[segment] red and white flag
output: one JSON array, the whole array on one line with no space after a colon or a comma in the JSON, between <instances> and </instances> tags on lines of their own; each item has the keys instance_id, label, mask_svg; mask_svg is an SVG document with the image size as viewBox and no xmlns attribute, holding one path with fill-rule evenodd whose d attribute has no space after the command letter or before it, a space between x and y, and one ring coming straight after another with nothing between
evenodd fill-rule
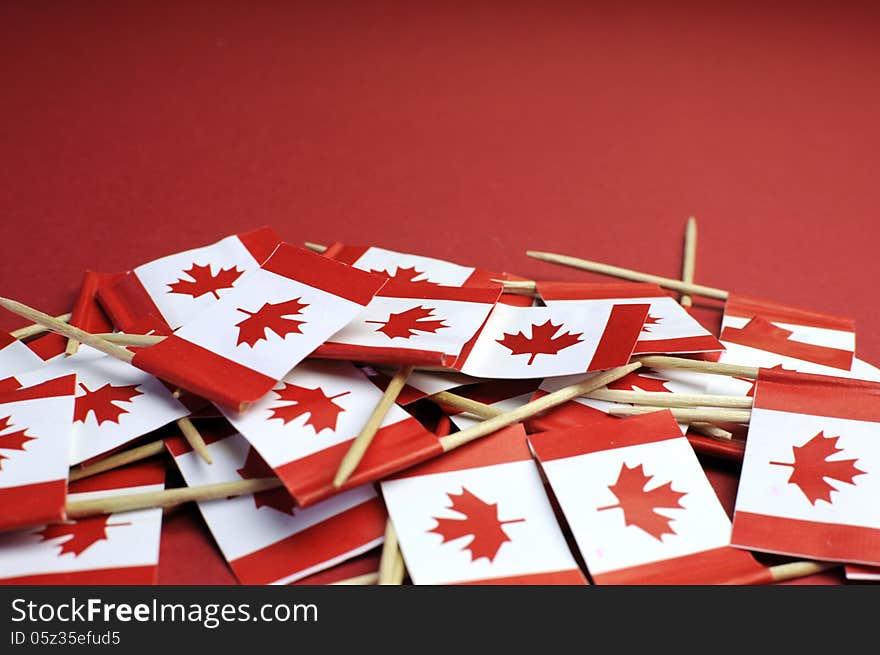
<instances>
[{"instance_id":1,"label":"red and white flag","mask_svg":"<svg viewBox=\"0 0 880 655\"><path fill-rule=\"evenodd\" d=\"M399 405L406 406L437 393L480 382L480 379L455 372L422 370L414 370L409 376L396 401ZM393 376L393 372L387 370L380 370L371 366L363 366L361 369L376 386L384 392Z\"/></svg>"},{"instance_id":2,"label":"red and white flag","mask_svg":"<svg viewBox=\"0 0 880 655\"><path fill-rule=\"evenodd\" d=\"M845 567L845 575L848 580L874 582L880 582L880 566L875 567L851 564L847 564Z\"/></svg>"},{"instance_id":3,"label":"red and white flag","mask_svg":"<svg viewBox=\"0 0 880 655\"><path fill-rule=\"evenodd\" d=\"M527 379L523 380L515 379L513 380L494 380L472 385L456 390L455 394L490 406L502 412L512 411L531 401L541 380ZM461 430L466 429L486 420L471 413L445 407L441 403L441 407L449 416L452 422Z\"/></svg>"},{"instance_id":4,"label":"red and white flag","mask_svg":"<svg viewBox=\"0 0 880 655\"><path fill-rule=\"evenodd\" d=\"M157 584L162 509L154 508L78 519L0 535L0 584L11 585L140 585ZM136 464L71 483L68 498L73 501L98 499L122 495L164 490L165 468L162 463L150 462Z\"/></svg>"},{"instance_id":5,"label":"red and white flag","mask_svg":"<svg viewBox=\"0 0 880 655\"><path fill-rule=\"evenodd\" d=\"M500 295L500 285L493 288L424 286L417 284L390 281L370 302L364 311L318 348L315 353L316 357L376 363L429 366L452 367L468 343L476 336Z\"/></svg>"},{"instance_id":6,"label":"red and white flag","mask_svg":"<svg viewBox=\"0 0 880 655\"><path fill-rule=\"evenodd\" d=\"M563 511L595 584L751 584L771 582L770 573L747 553L729 547L731 524L693 451L668 410L610 422L602 416L597 422L574 428L531 435L529 439Z\"/></svg>"},{"instance_id":7,"label":"red and white flag","mask_svg":"<svg viewBox=\"0 0 880 655\"><path fill-rule=\"evenodd\" d=\"M529 451L522 426L514 425L381 483L382 492L398 537L408 573L415 584L546 584L579 585L587 583L569 549L544 489L538 469Z\"/></svg>"},{"instance_id":8,"label":"red and white flag","mask_svg":"<svg viewBox=\"0 0 880 655\"><path fill-rule=\"evenodd\" d=\"M4 332L0 331L0 380L4 380L19 373L24 372L42 366L44 362L33 350L19 340ZM4 383L3 388L9 386Z\"/></svg>"},{"instance_id":9,"label":"red and white flag","mask_svg":"<svg viewBox=\"0 0 880 655\"><path fill-rule=\"evenodd\" d=\"M69 452L74 406L75 376L70 375L27 387L0 393L0 508L0 531L16 529L64 519L69 465Z\"/></svg>"},{"instance_id":10,"label":"red and white flag","mask_svg":"<svg viewBox=\"0 0 880 655\"><path fill-rule=\"evenodd\" d=\"M343 562L382 543L387 517L383 504L372 485L363 485L305 509L295 507L294 500L284 488L273 489L249 495L199 502L198 506L221 551L241 584L286 584ZM255 478L272 477L272 470L241 435L236 434L207 444L214 463L208 466L181 437L165 441L186 483L195 486Z\"/></svg>"},{"instance_id":11,"label":"red and white flag","mask_svg":"<svg viewBox=\"0 0 880 655\"><path fill-rule=\"evenodd\" d=\"M139 437L189 414L189 410L181 404L161 382L152 376L125 363L82 344L76 354L56 359L38 369L16 376L22 385L27 386L73 373L77 378L74 418L70 446L70 465L75 465L111 451Z\"/></svg>"},{"instance_id":12,"label":"red and white flag","mask_svg":"<svg viewBox=\"0 0 880 655\"><path fill-rule=\"evenodd\" d=\"M629 360L640 334L649 309L650 304L617 304L612 300L599 300L586 303L560 303L551 307L524 307L496 304L469 352L461 357L455 368L469 375L488 378L530 378L566 375L594 371L625 365Z\"/></svg>"},{"instance_id":13,"label":"red and white flag","mask_svg":"<svg viewBox=\"0 0 880 655\"><path fill-rule=\"evenodd\" d=\"M855 325L852 319L730 293L726 303L721 328L720 338L726 349L719 362L843 377L848 377L854 359L855 345ZM709 393L727 395L752 395L754 390L753 381L724 376L712 376Z\"/></svg>"},{"instance_id":14,"label":"red and white flag","mask_svg":"<svg viewBox=\"0 0 880 655\"><path fill-rule=\"evenodd\" d=\"M632 354L661 353L689 353L722 351L725 347L674 299L657 285L641 283L578 283L538 282L538 292L548 307L587 304L612 301L616 304L649 304L649 310Z\"/></svg>"},{"instance_id":15,"label":"red and white flag","mask_svg":"<svg viewBox=\"0 0 880 655\"><path fill-rule=\"evenodd\" d=\"M237 430L249 441L272 468L301 506L307 506L337 493L332 482L341 461L381 398L382 392L352 363L310 359L296 367L267 395L242 414L224 410L225 415ZM392 405L360 464L342 488L346 489L376 480L390 473L443 452L438 439L398 405Z\"/></svg>"},{"instance_id":16,"label":"red and white flag","mask_svg":"<svg viewBox=\"0 0 880 655\"><path fill-rule=\"evenodd\" d=\"M880 383L768 370L761 370L757 383L735 509L732 543L740 547L809 558L880 566L880 514L877 510L880 491Z\"/></svg>"},{"instance_id":17,"label":"red and white flag","mask_svg":"<svg viewBox=\"0 0 880 655\"><path fill-rule=\"evenodd\" d=\"M460 265L440 259L388 250L383 248L348 245L337 242L328 247L323 255L361 270L382 274L397 282L412 283L424 288L426 294L431 295L430 289L438 287L455 287L470 286L485 287L493 285L492 279L502 277L488 271Z\"/></svg>"},{"instance_id":18,"label":"red and white flag","mask_svg":"<svg viewBox=\"0 0 880 655\"><path fill-rule=\"evenodd\" d=\"M251 272L257 270L282 241L271 227L265 226L252 231L230 236L210 245L172 254L138 266L112 285L97 291L98 299L116 327L123 331L133 333L151 322L163 333L169 328L176 329L185 324L213 305L217 300L239 284Z\"/></svg>"},{"instance_id":19,"label":"red and white flag","mask_svg":"<svg viewBox=\"0 0 880 655\"><path fill-rule=\"evenodd\" d=\"M138 349L132 363L143 370L216 403L239 411L264 396L287 372L362 311L386 280L333 261L289 244L282 244L260 268L252 272L208 309L156 345Z\"/></svg>"}]
</instances>

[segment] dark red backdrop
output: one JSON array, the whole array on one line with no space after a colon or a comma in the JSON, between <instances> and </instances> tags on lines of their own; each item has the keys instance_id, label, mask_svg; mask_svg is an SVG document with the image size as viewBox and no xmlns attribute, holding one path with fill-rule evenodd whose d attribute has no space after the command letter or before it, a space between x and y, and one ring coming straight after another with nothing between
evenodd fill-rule
<instances>
[{"instance_id":1,"label":"dark red backdrop","mask_svg":"<svg viewBox=\"0 0 880 655\"><path fill-rule=\"evenodd\" d=\"M272 223L286 239L374 243L538 277L585 278L524 257L526 248L562 251L674 277L679 272L683 223L691 213L700 219L699 281L858 318L860 355L880 363L875 281L878 277L876 207L880 153L878 7L865 3L784 3L626 2L469 2L162 3L6 2L0 9L0 115L2 248L0 292L57 314L68 309L84 268L112 271L262 223ZM169 518L163 546L162 582L232 582L220 557L190 511ZM22 322L3 314L0 327L12 329ZM732 500L735 479L724 483Z\"/></svg>"}]
</instances>

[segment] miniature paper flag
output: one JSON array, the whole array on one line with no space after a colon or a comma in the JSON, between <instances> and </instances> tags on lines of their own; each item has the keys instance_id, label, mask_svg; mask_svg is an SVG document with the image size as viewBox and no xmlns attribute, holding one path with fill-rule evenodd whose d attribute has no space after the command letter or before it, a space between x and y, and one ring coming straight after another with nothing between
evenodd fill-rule
<instances>
[{"instance_id":1,"label":"miniature paper flag","mask_svg":"<svg viewBox=\"0 0 880 655\"><path fill-rule=\"evenodd\" d=\"M74 420L71 436L69 465L77 464L113 450L139 437L189 414L189 410L181 404L163 384L151 375L82 344L77 353L71 356L57 359L33 371L18 375L17 379L26 386L73 373L77 378Z\"/></svg>"},{"instance_id":2,"label":"miniature paper flag","mask_svg":"<svg viewBox=\"0 0 880 655\"><path fill-rule=\"evenodd\" d=\"M515 425L465 446L453 453L410 470L403 475L381 483L382 492L398 536L407 571L415 584L586 584L557 523L536 466L530 455L522 426Z\"/></svg>"},{"instance_id":3,"label":"miniature paper flag","mask_svg":"<svg viewBox=\"0 0 880 655\"><path fill-rule=\"evenodd\" d=\"M199 316L156 345L138 349L132 363L160 378L214 402L240 411L266 394L287 372L362 311L386 280L351 268L289 244L282 244L260 268L254 271Z\"/></svg>"},{"instance_id":4,"label":"miniature paper flag","mask_svg":"<svg viewBox=\"0 0 880 655\"><path fill-rule=\"evenodd\" d=\"M486 404L502 412L511 411L531 401L534 395L540 380L494 380L472 385L455 391L457 395ZM469 413L445 407L441 406L450 416L451 420L461 431L483 421L484 419Z\"/></svg>"},{"instance_id":5,"label":"miniature paper flag","mask_svg":"<svg viewBox=\"0 0 880 655\"><path fill-rule=\"evenodd\" d=\"M122 331L133 333L151 319L157 327L176 329L185 324L210 307L221 297L239 284L251 272L257 270L282 241L271 227L265 226L252 231L230 236L210 245L169 255L144 264L129 272L113 286L98 290L98 299L115 325Z\"/></svg>"},{"instance_id":6,"label":"miniature paper flag","mask_svg":"<svg viewBox=\"0 0 880 655\"><path fill-rule=\"evenodd\" d=\"M74 411L75 376L70 375L27 387L0 393L0 508L0 531L16 529L64 519L67 487L70 436Z\"/></svg>"},{"instance_id":7,"label":"miniature paper flag","mask_svg":"<svg viewBox=\"0 0 880 655\"><path fill-rule=\"evenodd\" d=\"M486 271L456 264L440 259L393 251L377 247L370 247L347 245L337 242L328 247L323 255L361 270L383 274L395 282L412 283L424 288L426 294L430 295L437 286L450 287L474 286L481 287L495 286L491 279L502 277Z\"/></svg>"},{"instance_id":8,"label":"miniature paper flag","mask_svg":"<svg viewBox=\"0 0 880 655\"><path fill-rule=\"evenodd\" d=\"M721 351L725 347L676 301L657 285L640 283L576 283L538 282L538 292L548 307L612 301L617 304L649 304L649 311L632 354L661 353L688 353Z\"/></svg>"},{"instance_id":9,"label":"miniature paper flag","mask_svg":"<svg viewBox=\"0 0 880 655\"><path fill-rule=\"evenodd\" d=\"M5 332L0 331L0 381L19 373L42 366L44 361L32 350L26 345Z\"/></svg>"},{"instance_id":10,"label":"miniature paper flag","mask_svg":"<svg viewBox=\"0 0 880 655\"><path fill-rule=\"evenodd\" d=\"M365 310L315 351L317 357L376 363L429 366L452 367L469 341L473 340L500 295L500 286L489 288L464 287L458 288L436 286L426 289L423 285L391 281L370 301Z\"/></svg>"},{"instance_id":11,"label":"miniature paper flag","mask_svg":"<svg viewBox=\"0 0 880 655\"><path fill-rule=\"evenodd\" d=\"M111 288L125 278L126 274L122 272L110 273L105 273L87 270L84 275L78 296L71 313L70 324L90 333L108 333L113 331L114 325L98 302L97 295L100 291Z\"/></svg>"},{"instance_id":12,"label":"miniature paper flag","mask_svg":"<svg viewBox=\"0 0 880 655\"><path fill-rule=\"evenodd\" d=\"M699 463L668 410L610 422L603 416L597 422L574 428L531 435L529 439L563 511L595 584L751 584L771 582L770 573L747 553L729 547L731 524Z\"/></svg>"},{"instance_id":13,"label":"miniature paper flag","mask_svg":"<svg viewBox=\"0 0 880 655\"><path fill-rule=\"evenodd\" d=\"M880 383L767 370L761 370L756 389L735 510L732 543L740 547L809 558L880 566L880 514L876 509L880 494Z\"/></svg>"},{"instance_id":14,"label":"miniature paper flag","mask_svg":"<svg viewBox=\"0 0 880 655\"><path fill-rule=\"evenodd\" d=\"M496 304L468 354L460 359L455 368L469 375L490 378L529 378L565 375L594 371L625 365L631 356L649 309L649 304L617 304L613 301L598 300L588 303L561 303L553 307L519 307L502 304Z\"/></svg>"},{"instance_id":15,"label":"miniature paper flag","mask_svg":"<svg viewBox=\"0 0 880 655\"><path fill-rule=\"evenodd\" d=\"M221 551L241 584L286 584L343 562L382 543L387 517L384 507L372 485L363 485L305 509L295 507L289 492L281 488L225 499L199 502L198 506ZM207 444L214 463L209 466L194 453L182 438L165 441L186 483L193 486L272 476L272 471L242 436L236 434Z\"/></svg>"},{"instance_id":16,"label":"miniature paper flag","mask_svg":"<svg viewBox=\"0 0 880 655\"><path fill-rule=\"evenodd\" d=\"M844 377L848 377L855 349L855 324L851 318L824 314L801 308L739 295L731 294L726 302L720 337L726 349L719 362ZM709 393L726 395L753 395L753 381L724 376L712 376Z\"/></svg>"},{"instance_id":17,"label":"miniature paper flag","mask_svg":"<svg viewBox=\"0 0 880 655\"><path fill-rule=\"evenodd\" d=\"M670 369L659 372L643 367L608 385L609 390L638 391L658 393L706 394L709 375ZM540 431L565 428L595 421L597 413L607 414L612 408L630 404L579 397L549 410L532 419L529 423ZM547 378L541 384L533 399L536 399L565 387L585 381L596 374ZM687 424L679 423L682 434L687 432Z\"/></svg>"},{"instance_id":18,"label":"miniature paper flag","mask_svg":"<svg viewBox=\"0 0 880 655\"><path fill-rule=\"evenodd\" d=\"M352 363L310 359L296 367L268 394L243 414L222 410L230 422L249 441L272 468L301 506L308 506L337 492L332 483L340 462L383 395ZM343 487L349 488L373 481L404 467L442 453L439 439L397 405L393 405L386 415L362 461Z\"/></svg>"},{"instance_id":19,"label":"miniature paper flag","mask_svg":"<svg viewBox=\"0 0 880 655\"><path fill-rule=\"evenodd\" d=\"M88 517L0 535L0 584L11 585L138 585L157 584L162 509L149 509ZM84 500L164 490L165 469L161 462L145 462L100 474L70 484L69 500Z\"/></svg>"}]
</instances>

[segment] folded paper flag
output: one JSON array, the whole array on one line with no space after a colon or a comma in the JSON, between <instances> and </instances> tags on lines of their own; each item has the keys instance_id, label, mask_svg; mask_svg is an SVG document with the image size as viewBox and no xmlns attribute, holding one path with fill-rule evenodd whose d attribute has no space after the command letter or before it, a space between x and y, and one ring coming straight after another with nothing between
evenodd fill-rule
<instances>
[{"instance_id":1,"label":"folded paper flag","mask_svg":"<svg viewBox=\"0 0 880 655\"><path fill-rule=\"evenodd\" d=\"M745 584L770 583L771 575L749 553L729 547L731 524L694 453L668 410L612 421L605 418L575 428L530 435L529 440L557 498L595 584Z\"/></svg>"},{"instance_id":2,"label":"folded paper flag","mask_svg":"<svg viewBox=\"0 0 880 655\"><path fill-rule=\"evenodd\" d=\"M333 480L341 460L382 396L381 391L352 363L325 360L310 360L297 366L268 394L243 414L223 409L224 413L235 428L255 447L301 506L307 506L337 493ZM386 415L363 460L342 488L346 489L376 480L393 471L442 453L438 438L400 407L394 404Z\"/></svg>"},{"instance_id":3,"label":"folded paper flag","mask_svg":"<svg viewBox=\"0 0 880 655\"><path fill-rule=\"evenodd\" d=\"M522 425L514 425L438 459L422 465L381 483L382 492L398 536L407 571L415 584L543 584L581 585L587 583L569 549L544 489L537 467L529 452Z\"/></svg>"},{"instance_id":4,"label":"folded paper flag","mask_svg":"<svg viewBox=\"0 0 880 655\"><path fill-rule=\"evenodd\" d=\"M155 508L96 516L7 533L0 535L0 585L148 585L157 583L162 510ZM165 466L158 462L144 462L70 483L69 499L75 501L164 490Z\"/></svg>"},{"instance_id":5,"label":"folded paper flag","mask_svg":"<svg viewBox=\"0 0 880 655\"><path fill-rule=\"evenodd\" d=\"M73 373L77 379L74 418L70 444L70 465L78 464L114 450L145 434L186 416L190 413L159 380L147 373L82 344L76 354L67 357L58 358L37 369L17 376L22 385L27 386Z\"/></svg>"},{"instance_id":6,"label":"folded paper flag","mask_svg":"<svg viewBox=\"0 0 880 655\"><path fill-rule=\"evenodd\" d=\"M537 288L542 299L548 307L562 306L612 301L616 304L649 304L649 311L632 354L663 353L689 353L723 351L724 345L697 321L675 300L657 285L641 283L585 283L539 282Z\"/></svg>"},{"instance_id":7,"label":"folded paper flag","mask_svg":"<svg viewBox=\"0 0 880 655\"><path fill-rule=\"evenodd\" d=\"M732 543L740 547L801 557L880 566L880 514L877 510L880 487L880 385L874 382L761 369L757 383L735 509Z\"/></svg>"},{"instance_id":8,"label":"folded paper flag","mask_svg":"<svg viewBox=\"0 0 880 655\"><path fill-rule=\"evenodd\" d=\"M488 378L533 378L574 374L611 368L628 363L648 313L650 304L617 304L612 300L599 300L587 303L565 303L550 307L524 307L496 304L469 352L460 358L455 368L469 375Z\"/></svg>"},{"instance_id":9,"label":"folded paper flag","mask_svg":"<svg viewBox=\"0 0 880 655\"><path fill-rule=\"evenodd\" d=\"M372 485L363 485L305 509L295 507L293 499L283 487L232 498L198 502L199 509L223 554L241 584L287 584L318 572L370 550L383 542L387 516L383 505ZM241 435L236 434L208 443L214 464L208 465L194 453L181 437L165 441L187 484L192 486L227 482L244 478L272 477L272 470Z\"/></svg>"},{"instance_id":10,"label":"folded paper flag","mask_svg":"<svg viewBox=\"0 0 880 655\"><path fill-rule=\"evenodd\" d=\"M351 268L289 244L282 244L262 266L251 273L195 318L156 345L138 349L131 363L160 378L223 406L240 411L266 394L287 372L362 311L386 280Z\"/></svg>"},{"instance_id":11,"label":"folded paper flag","mask_svg":"<svg viewBox=\"0 0 880 655\"><path fill-rule=\"evenodd\" d=\"M126 274L114 284L97 290L98 299L116 327L123 331L133 333L150 322L162 332L182 326L210 307L220 298L240 283L248 273L258 269L282 241L271 227L265 226L252 231L229 236L211 245L172 254L141 265Z\"/></svg>"},{"instance_id":12,"label":"folded paper flag","mask_svg":"<svg viewBox=\"0 0 880 655\"><path fill-rule=\"evenodd\" d=\"M425 286L417 284L397 282L392 280L371 300L364 311L315 350L314 356L318 357L375 363L446 367L453 367L467 345L479 331L500 295L501 287L495 284L494 288Z\"/></svg>"},{"instance_id":13,"label":"folded paper flag","mask_svg":"<svg viewBox=\"0 0 880 655\"><path fill-rule=\"evenodd\" d=\"M0 531L27 527L64 519L69 465L69 449L74 411L75 375L69 375L24 388L0 393L0 505L4 508L0 515Z\"/></svg>"}]
</instances>

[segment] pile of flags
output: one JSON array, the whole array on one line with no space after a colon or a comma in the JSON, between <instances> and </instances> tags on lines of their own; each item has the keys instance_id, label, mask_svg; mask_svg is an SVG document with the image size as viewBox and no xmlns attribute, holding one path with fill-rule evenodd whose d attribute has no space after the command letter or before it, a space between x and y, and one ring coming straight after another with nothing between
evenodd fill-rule
<instances>
[{"instance_id":1,"label":"pile of flags","mask_svg":"<svg viewBox=\"0 0 880 655\"><path fill-rule=\"evenodd\" d=\"M590 284L532 279L377 247L285 243L272 227L263 227L114 273L86 272L71 315L54 318L5 297L0 304L36 324L0 339L0 582L6 584L155 584L164 511L194 501L221 552L241 584L764 584L843 566L848 580L880 580L880 370L855 357L855 327L852 319L629 271L626 280ZM727 515L703 469L705 456L742 465L733 517ZM724 317L717 335L701 324L668 288L724 299ZM542 259L589 269L588 261L538 252Z\"/></svg>"}]
</instances>

